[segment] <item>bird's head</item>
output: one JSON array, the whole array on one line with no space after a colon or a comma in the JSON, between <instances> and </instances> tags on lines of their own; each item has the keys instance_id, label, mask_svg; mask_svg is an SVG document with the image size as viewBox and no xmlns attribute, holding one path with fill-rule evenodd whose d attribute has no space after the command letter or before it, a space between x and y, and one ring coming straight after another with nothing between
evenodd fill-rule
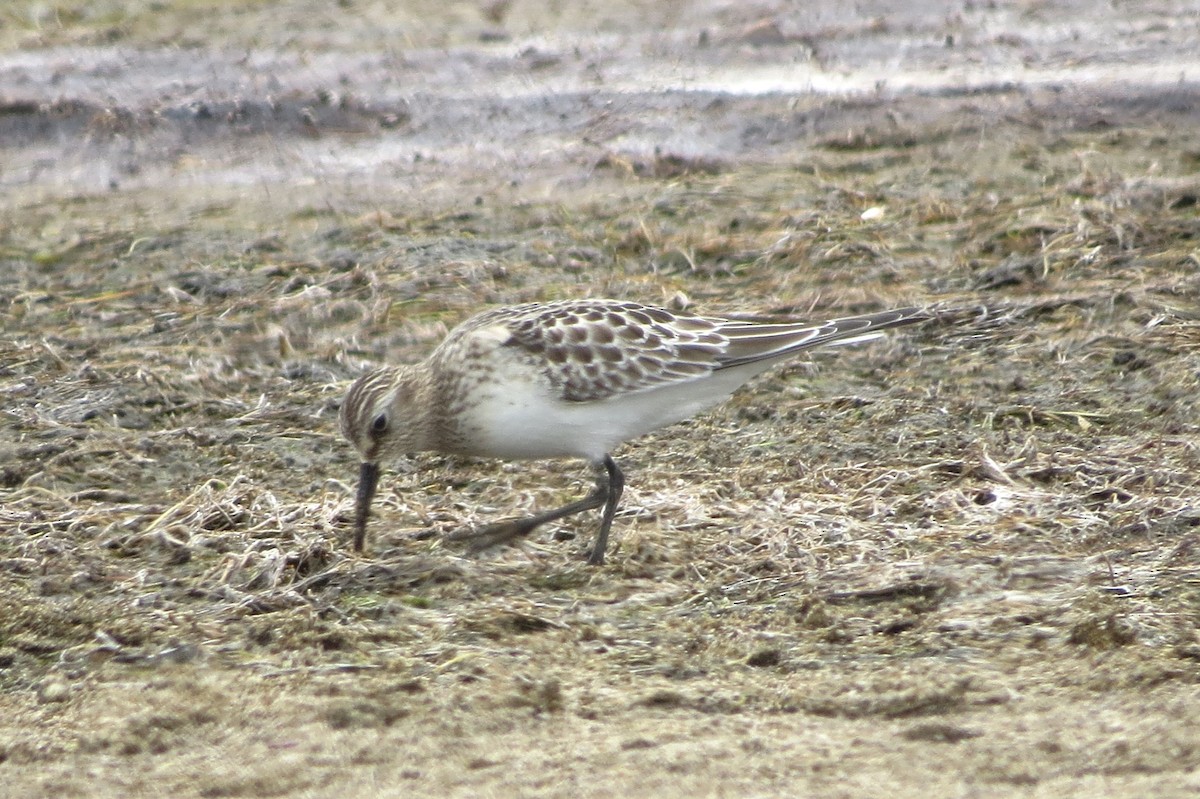
<instances>
[{"instance_id":1,"label":"bird's head","mask_svg":"<svg viewBox=\"0 0 1200 799\"><path fill-rule=\"evenodd\" d=\"M342 433L357 449L361 458L360 474L356 498L354 548L360 552L364 549L366 526L380 471L380 461L386 458L418 450L421 436L420 414L414 413L413 386L409 371L402 367L381 369L364 375L351 385L339 411L339 422Z\"/></svg>"}]
</instances>

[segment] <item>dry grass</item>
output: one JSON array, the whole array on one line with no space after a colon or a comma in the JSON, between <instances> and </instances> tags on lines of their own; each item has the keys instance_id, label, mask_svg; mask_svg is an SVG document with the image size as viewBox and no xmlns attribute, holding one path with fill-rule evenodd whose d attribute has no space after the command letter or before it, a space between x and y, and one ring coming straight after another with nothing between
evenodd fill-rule
<instances>
[{"instance_id":1,"label":"dry grass","mask_svg":"<svg viewBox=\"0 0 1200 799\"><path fill-rule=\"evenodd\" d=\"M525 735L525 719L564 728L540 740L563 781L577 774L565 738L596 742L598 726L617 721L627 766L652 749L682 775L704 757L703 736L680 742L708 722L747 726L735 736L767 759L789 760L779 725L814 726L803 757L833 761L860 719L897 726L896 765L927 747L979 739L962 766L996 786L1075 775L1193 774L1200 595L1197 425L1200 370L1197 186L1169 169L1150 175L1144 163L1181 164L1197 146L1191 131L1128 128L1117 141L1084 132L1029 134L1010 147L1013 126L982 142L971 132L881 140L864 132L827 143L804 166L687 164L671 157L601 172L585 196L449 215L411 207L326 219L320 236L303 219L281 220L278 236L242 241L231 218L224 233L130 226L110 208L83 203L42 237L55 208L30 206L0 224L3 257L0 446L0 681L10 716L0 743L0 769L44 769L21 784L81 793L70 764L83 761L134 793L156 782L129 774L171 752L181 766L157 785L196 786L206 795L321 792L347 762L382 779L477 782L501 793L531 761L533 751L455 750L442 762L413 739ZM630 480L608 568L581 564L595 519L574 520L517 547L473 558L443 543L440 533L574 497L587 480L580 470L419 457L397 465L378 498L373 556L356 559L346 546L354 462L332 419L347 381L371 363L416 357L477 306L586 293L753 314L837 314L918 302L940 309L933 323L773 373L714 413L632 444L619 454ZM1064 706L1124 720L1122 741L1055 721ZM415 775L383 765L356 738L410 747ZM288 752L324 739L337 768L296 767ZM217 757L224 739L243 743L262 768L233 771ZM1152 725L1133 725L1139 708L1154 708ZM149 682L149 706L131 685Z\"/></svg>"}]
</instances>

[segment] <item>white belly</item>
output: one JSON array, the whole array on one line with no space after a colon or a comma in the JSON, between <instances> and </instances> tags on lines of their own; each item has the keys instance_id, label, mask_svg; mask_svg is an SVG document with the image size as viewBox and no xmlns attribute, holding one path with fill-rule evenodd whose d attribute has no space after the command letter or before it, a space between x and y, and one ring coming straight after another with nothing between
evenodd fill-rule
<instances>
[{"instance_id":1,"label":"white belly","mask_svg":"<svg viewBox=\"0 0 1200 799\"><path fill-rule=\"evenodd\" d=\"M761 368L723 370L701 379L590 402L569 402L552 395L540 381L530 381L524 385L509 384L504 392L478 398L466 412L466 425L471 431L469 443L471 454L512 460L563 457L577 457L597 461L625 441L687 418L722 401Z\"/></svg>"}]
</instances>

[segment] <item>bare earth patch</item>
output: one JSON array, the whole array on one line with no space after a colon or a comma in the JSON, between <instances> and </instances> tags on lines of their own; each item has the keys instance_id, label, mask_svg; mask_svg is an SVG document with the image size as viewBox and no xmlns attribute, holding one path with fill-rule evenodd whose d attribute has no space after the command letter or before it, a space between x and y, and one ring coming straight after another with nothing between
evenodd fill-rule
<instances>
[{"instance_id":1,"label":"bare earth patch","mask_svg":"<svg viewBox=\"0 0 1200 799\"><path fill-rule=\"evenodd\" d=\"M9 3L0 19L0 797L235 796L1127 796L1186 797L1200 792L1200 90L1200 17L1193 3L966 3L949 11L915 3L515 3L231 3L217 15L198 3ZM594 516L551 527L519 546L470 557L441 534L578 497L589 487L583 464L504 464L422 456L392 465L380 489L369 557L348 550L355 457L336 432L336 408L349 380L374 364L419 358L456 322L486 305L587 295L622 297L719 313L833 315L918 303L937 310L931 323L771 372L717 411L629 445L618 454L630 480L607 567L584 566Z\"/></svg>"}]
</instances>

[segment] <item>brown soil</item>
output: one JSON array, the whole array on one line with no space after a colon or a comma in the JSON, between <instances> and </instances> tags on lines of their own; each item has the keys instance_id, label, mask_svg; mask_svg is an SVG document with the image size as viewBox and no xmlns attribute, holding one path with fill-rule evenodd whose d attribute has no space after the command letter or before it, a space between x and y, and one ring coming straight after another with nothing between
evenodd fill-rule
<instances>
[{"instance_id":1,"label":"brown soil","mask_svg":"<svg viewBox=\"0 0 1200 799\"><path fill-rule=\"evenodd\" d=\"M1189 2L855 3L327 3L127 3L14 1L0 14L0 796L454 796L1185 797L1200 793L1200 88L1200 12ZM588 295L622 297L716 312L826 316L915 303L936 308L936 320L861 347L820 354L760 379L718 410L616 452L630 481L607 567L584 566L594 515L555 526L516 546L472 557L439 534L576 498L589 487L583 464L495 464L421 455L392 465L377 501L368 558L347 548L356 458L335 428L336 408L349 380L373 364L419 358L458 320L490 304Z\"/></svg>"}]
</instances>

